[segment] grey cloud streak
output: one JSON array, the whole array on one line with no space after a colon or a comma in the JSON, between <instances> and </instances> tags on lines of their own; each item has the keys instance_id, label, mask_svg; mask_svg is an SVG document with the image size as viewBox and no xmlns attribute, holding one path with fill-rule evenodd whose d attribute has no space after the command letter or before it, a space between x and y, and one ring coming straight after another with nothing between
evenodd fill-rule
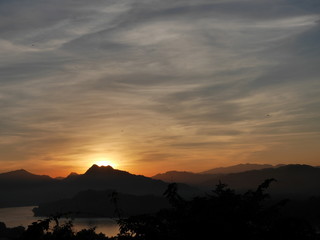
<instances>
[{"instance_id":1,"label":"grey cloud streak","mask_svg":"<svg viewBox=\"0 0 320 240\"><path fill-rule=\"evenodd\" d=\"M320 7L316 0L302 1L277 0L267 1L190 1L142 1L44 1L32 0L27 3L18 1L1 1L0 6L0 52L6 55L0 62L0 125L3 156L0 161L11 158L25 160L34 158L34 153L38 158L51 159L54 153L44 156L50 144L70 161L75 160L77 149L90 154L102 152L124 152L118 156L125 164L132 165L141 158L144 162L150 157L150 164L177 159L177 165L185 159L192 168L191 159L195 150L207 165L212 158L219 162L260 161L248 153L254 151L266 151L276 144L291 144L290 139L278 141L276 135L292 133L304 135L319 133L319 111L316 107L320 104L319 81L319 31ZM239 149L232 153L227 153L228 148ZM261 141L263 135L275 136ZM238 150L243 146L243 154ZM20 150L13 154L15 148Z\"/></svg>"}]
</instances>

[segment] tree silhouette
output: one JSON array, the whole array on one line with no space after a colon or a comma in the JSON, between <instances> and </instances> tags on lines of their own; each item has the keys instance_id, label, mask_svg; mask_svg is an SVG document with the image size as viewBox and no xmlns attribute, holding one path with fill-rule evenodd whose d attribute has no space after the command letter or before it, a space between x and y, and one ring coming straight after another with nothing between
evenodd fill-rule
<instances>
[{"instance_id":1,"label":"tree silhouette","mask_svg":"<svg viewBox=\"0 0 320 240\"><path fill-rule=\"evenodd\" d=\"M254 190L250 190L242 194L237 193L226 185L220 182L216 185L215 189L203 196L199 196L189 200L183 199L178 193L177 184L170 184L164 194L171 204L171 208L163 209L153 214L138 215L127 218L120 218L118 221L120 228L120 233L114 237L106 237L103 233L97 234L94 228L84 229L78 232L74 232L72 221L68 221L61 224L59 222L61 215L52 217L32 223L25 231L23 228L9 229L3 224L0 224L0 239L13 240L134 240L185 240L208 239L216 239L233 240L237 239L256 240L320 240L320 234L306 221L300 218L283 216L281 211L282 207L286 204L287 200L280 201L276 203L269 201L270 195L266 192L271 183L276 181L273 179L267 179ZM115 192L111 198L117 208L118 196Z\"/></svg>"},{"instance_id":2,"label":"tree silhouette","mask_svg":"<svg viewBox=\"0 0 320 240\"><path fill-rule=\"evenodd\" d=\"M291 239L295 239L306 240L317 239L315 231L307 221L292 218L288 219L281 216L280 208L286 203L286 200L272 204L266 201L271 197L265 191L275 179L267 179L254 190L250 190L242 194L238 194L226 185L220 182L211 193L204 196L200 196L188 201L179 196L175 184L170 184L167 190L164 194L172 205L171 209L162 210L155 214L143 215L131 217L127 219L123 219L119 221L120 229L119 239L160 240L165 240L212 239L244 239L248 240Z\"/></svg>"}]
</instances>

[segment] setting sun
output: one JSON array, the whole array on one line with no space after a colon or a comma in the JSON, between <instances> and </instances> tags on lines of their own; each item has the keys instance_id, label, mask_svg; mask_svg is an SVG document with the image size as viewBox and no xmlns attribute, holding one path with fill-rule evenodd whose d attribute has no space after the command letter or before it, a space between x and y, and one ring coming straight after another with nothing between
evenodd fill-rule
<instances>
[{"instance_id":1,"label":"setting sun","mask_svg":"<svg viewBox=\"0 0 320 240\"><path fill-rule=\"evenodd\" d=\"M116 164L113 162L109 160L103 159L105 160L99 160L93 163L99 166L108 166L108 165L114 168L116 167Z\"/></svg>"}]
</instances>

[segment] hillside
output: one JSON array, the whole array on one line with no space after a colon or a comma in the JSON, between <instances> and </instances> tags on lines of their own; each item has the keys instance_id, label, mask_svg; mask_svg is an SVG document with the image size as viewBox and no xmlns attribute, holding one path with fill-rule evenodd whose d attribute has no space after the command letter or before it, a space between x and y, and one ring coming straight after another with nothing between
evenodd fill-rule
<instances>
[{"instance_id":1,"label":"hillside","mask_svg":"<svg viewBox=\"0 0 320 240\"><path fill-rule=\"evenodd\" d=\"M278 195L290 197L306 197L316 195L320 195L320 168L314 167L307 165L287 165L282 167L257 170L254 170L245 172L228 174L218 176L216 175L210 179L200 184L202 186L208 189L212 189L220 181L227 184L232 188L240 190L245 190L253 188L265 180L269 178L273 178L278 181L272 185L271 192L274 195Z\"/></svg>"},{"instance_id":2,"label":"hillside","mask_svg":"<svg viewBox=\"0 0 320 240\"><path fill-rule=\"evenodd\" d=\"M253 170L258 170L267 168L271 168L281 166L279 165L275 166L268 164L251 164L248 163L244 164L240 164L232 166L227 167L223 167L215 168L205 171L199 173L202 174L226 174L242 172Z\"/></svg>"},{"instance_id":3,"label":"hillside","mask_svg":"<svg viewBox=\"0 0 320 240\"><path fill-rule=\"evenodd\" d=\"M0 207L38 205L39 203L69 198L81 191L84 191L89 189L98 190L103 190L110 189L129 194L139 195L152 194L161 196L166 189L168 184L162 181L153 179L140 175L135 175L128 172L115 169L109 166L105 167L99 167L94 165L83 174L71 174L67 178L60 180L51 178L47 176L43 176L35 175L23 170L0 174L0 193L1 197L0 202ZM179 188L182 195L192 195L198 191L184 184L180 184Z\"/></svg>"},{"instance_id":4,"label":"hillside","mask_svg":"<svg viewBox=\"0 0 320 240\"><path fill-rule=\"evenodd\" d=\"M212 174L200 174L191 172L179 171L168 171L168 172L160 174L158 174L154 176L151 177L154 179L156 179L171 183L173 182L180 183L185 183L187 184L196 186L203 182L211 179L214 175Z\"/></svg>"},{"instance_id":5,"label":"hillside","mask_svg":"<svg viewBox=\"0 0 320 240\"><path fill-rule=\"evenodd\" d=\"M191 197L213 189L220 181L237 190L243 191L254 188L266 179L274 178L278 181L272 186L271 194L276 195L297 198L302 198L315 195L320 195L320 168L306 165L288 165L275 168L268 168L228 174L198 174L186 172L171 172L157 176L163 180L158 180L139 175L135 175L128 172L115 169L109 166L105 167L100 167L94 165L83 174L72 174L66 178L61 180L51 178L47 176L43 176L35 175L24 170L20 170L7 173L0 174L0 207L23 206L39 205L40 203L70 198L82 191L91 190L115 190L122 193L134 195L141 195L152 194L157 196L161 196L167 188L169 182L185 182L178 185L179 192L182 196ZM185 183L196 186L194 187L190 186Z\"/></svg>"},{"instance_id":6,"label":"hillside","mask_svg":"<svg viewBox=\"0 0 320 240\"><path fill-rule=\"evenodd\" d=\"M267 164L239 164L233 166L227 167L223 167L211 169L203 172L197 173L182 171L169 171L164 173L160 173L151 177L154 179L163 180L161 181L170 182L185 183L191 185L201 187L203 182L207 181L215 177L217 177L223 174L237 173L242 172L253 170L257 170L269 168L275 168L281 166L279 165L275 166Z\"/></svg>"},{"instance_id":7,"label":"hillside","mask_svg":"<svg viewBox=\"0 0 320 240\"><path fill-rule=\"evenodd\" d=\"M124 216L130 216L138 214L143 214L156 212L163 208L166 208L170 206L168 202L164 197L149 195L138 196L129 194L117 193L111 190L106 191L86 190L88 191L83 191L70 198L41 204L37 207L33 209L35 216L49 216L57 214L68 213L68 216L77 217L118 217L119 215Z\"/></svg>"}]
</instances>

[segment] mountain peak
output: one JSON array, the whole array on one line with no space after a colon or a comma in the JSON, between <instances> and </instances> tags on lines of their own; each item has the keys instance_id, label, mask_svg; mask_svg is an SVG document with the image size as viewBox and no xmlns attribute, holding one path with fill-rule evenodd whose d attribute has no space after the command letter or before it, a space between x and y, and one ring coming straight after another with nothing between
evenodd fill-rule
<instances>
[{"instance_id":1,"label":"mountain peak","mask_svg":"<svg viewBox=\"0 0 320 240\"><path fill-rule=\"evenodd\" d=\"M75 172L71 172L68 176L68 177L71 176L75 176L79 175L79 174Z\"/></svg>"},{"instance_id":2,"label":"mountain peak","mask_svg":"<svg viewBox=\"0 0 320 240\"><path fill-rule=\"evenodd\" d=\"M70 179L75 178L79 176L79 174L75 172L71 172L66 178L66 179Z\"/></svg>"},{"instance_id":3,"label":"mountain peak","mask_svg":"<svg viewBox=\"0 0 320 240\"><path fill-rule=\"evenodd\" d=\"M254 170L258 170L268 168L272 168L275 166L268 164L256 164L246 163L244 164L239 164L227 167L221 167L208 170L209 171L199 172L202 174L224 174L242 172Z\"/></svg>"},{"instance_id":4,"label":"mountain peak","mask_svg":"<svg viewBox=\"0 0 320 240\"><path fill-rule=\"evenodd\" d=\"M95 164L93 164L85 173L84 175L98 175L102 174L109 173L116 171L114 168L109 165L107 166L99 166Z\"/></svg>"},{"instance_id":5,"label":"mountain peak","mask_svg":"<svg viewBox=\"0 0 320 240\"><path fill-rule=\"evenodd\" d=\"M33 175L33 174L29 172L24 169L18 169L20 170L9 171L11 172L3 173L4 174L5 174L9 176L29 176Z\"/></svg>"},{"instance_id":6,"label":"mountain peak","mask_svg":"<svg viewBox=\"0 0 320 240\"><path fill-rule=\"evenodd\" d=\"M22 169L18 169L20 170L9 171L11 172L2 173L0 174L0 178L5 179L23 179L28 180L41 179L50 179L52 178L46 175L37 175L29 172L29 171Z\"/></svg>"}]
</instances>

